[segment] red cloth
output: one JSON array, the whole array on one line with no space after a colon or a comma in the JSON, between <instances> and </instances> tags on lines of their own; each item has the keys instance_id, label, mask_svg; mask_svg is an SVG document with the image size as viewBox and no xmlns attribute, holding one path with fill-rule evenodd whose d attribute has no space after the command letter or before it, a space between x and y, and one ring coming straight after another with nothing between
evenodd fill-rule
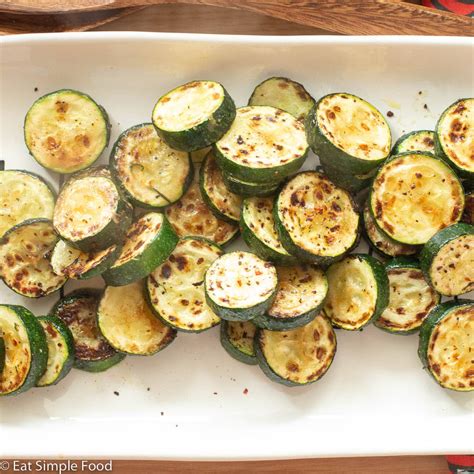
<instances>
[{"instance_id":1,"label":"red cloth","mask_svg":"<svg viewBox=\"0 0 474 474\"><path fill-rule=\"evenodd\" d=\"M462 15L470 16L474 16L474 6L472 1L464 0L423 0L422 5L427 6L453 12Z\"/></svg>"},{"instance_id":2,"label":"red cloth","mask_svg":"<svg viewBox=\"0 0 474 474\"><path fill-rule=\"evenodd\" d=\"M472 469L474 473L474 455L447 455L446 458L451 472L455 473L459 470L463 470Z\"/></svg>"}]
</instances>

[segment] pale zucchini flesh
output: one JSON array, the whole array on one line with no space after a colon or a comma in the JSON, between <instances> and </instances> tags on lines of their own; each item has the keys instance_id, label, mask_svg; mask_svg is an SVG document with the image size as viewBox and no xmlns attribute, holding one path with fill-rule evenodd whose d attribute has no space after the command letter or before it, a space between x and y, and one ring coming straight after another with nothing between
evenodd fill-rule
<instances>
[{"instance_id":1,"label":"pale zucchini flesh","mask_svg":"<svg viewBox=\"0 0 474 474\"><path fill-rule=\"evenodd\" d=\"M392 151L392 155L394 155L406 152L422 152L435 153L435 132L428 130L420 130L416 131L410 132L399 138L393 147Z\"/></svg>"},{"instance_id":2,"label":"pale zucchini flesh","mask_svg":"<svg viewBox=\"0 0 474 474\"><path fill-rule=\"evenodd\" d=\"M227 321L223 320L221 323L221 329L220 336L221 344L230 356L239 361L251 365L256 365L257 361L255 355L254 340L257 328L252 321Z\"/></svg>"}]
</instances>

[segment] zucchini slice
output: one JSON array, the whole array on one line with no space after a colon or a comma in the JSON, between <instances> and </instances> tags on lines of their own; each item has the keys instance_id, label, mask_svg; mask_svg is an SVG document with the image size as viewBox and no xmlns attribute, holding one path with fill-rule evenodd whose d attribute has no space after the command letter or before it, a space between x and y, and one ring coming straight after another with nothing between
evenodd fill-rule
<instances>
[{"instance_id":1,"label":"zucchini slice","mask_svg":"<svg viewBox=\"0 0 474 474\"><path fill-rule=\"evenodd\" d=\"M233 193L242 196L246 197L257 196L264 197L272 195L277 191L280 186L280 182L273 184L254 183L246 181L243 181L234 177L229 174L223 174L223 180L226 187Z\"/></svg>"},{"instance_id":2,"label":"zucchini slice","mask_svg":"<svg viewBox=\"0 0 474 474\"><path fill-rule=\"evenodd\" d=\"M208 268L223 253L219 246L212 242L199 237L189 237L181 240L165 263L158 267L147 277L147 292L152 308L163 323L175 329L187 332L200 332L208 329L216 325L221 321L206 303L204 288L204 275Z\"/></svg>"},{"instance_id":3,"label":"zucchini slice","mask_svg":"<svg viewBox=\"0 0 474 474\"><path fill-rule=\"evenodd\" d=\"M97 321L97 310L101 295L101 291L96 289L82 288L70 293L58 301L52 309L51 314L57 317L64 322L71 332L74 340L74 350L75 354L74 367L89 372L101 372L106 370L123 360L124 355L117 352L113 349L100 332Z\"/></svg>"},{"instance_id":4,"label":"zucchini slice","mask_svg":"<svg viewBox=\"0 0 474 474\"><path fill-rule=\"evenodd\" d=\"M353 194L355 194L370 186L377 171L377 168L365 174L358 175L344 172L344 170L335 167L329 163L323 158L320 158L321 166L324 172L331 181L338 186L348 191Z\"/></svg>"},{"instance_id":5,"label":"zucchini slice","mask_svg":"<svg viewBox=\"0 0 474 474\"><path fill-rule=\"evenodd\" d=\"M111 266L118 256L120 248L117 244L97 252L91 253L83 252L73 247L63 240L59 240L56 244L52 252L51 259L51 265L54 273L73 279L80 279L78 280L88 279L100 275Z\"/></svg>"},{"instance_id":6,"label":"zucchini slice","mask_svg":"<svg viewBox=\"0 0 474 474\"><path fill-rule=\"evenodd\" d=\"M36 298L48 295L56 291L66 283L66 277L55 274L50 261L51 253L57 242L58 238L51 221L47 219L29 219L15 226L8 231L0 241L0 275L6 285L15 292L25 297Z\"/></svg>"},{"instance_id":7,"label":"zucchini slice","mask_svg":"<svg viewBox=\"0 0 474 474\"><path fill-rule=\"evenodd\" d=\"M301 121L305 119L315 102L303 85L290 79L282 77L271 77L256 86L249 100L249 106L271 106L286 111Z\"/></svg>"},{"instance_id":8,"label":"zucchini slice","mask_svg":"<svg viewBox=\"0 0 474 474\"><path fill-rule=\"evenodd\" d=\"M209 146L204 148L190 152L191 159L194 164L199 164L203 162L208 153L212 150L212 146Z\"/></svg>"},{"instance_id":9,"label":"zucchini slice","mask_svg":"<svg viewBox=\"0 0 474 474\"><path fill-rule=\"evenodd\" d=\"M466 98L457 101L446 109L442 114L436 126L436 135L435 146L436 154L442 158L457 171L460 176L474 183L474 154L473 150L474 144L474 98Z\"/></svg>"},{"instance_id":10,"label":"zucchini slice","mask_svg":"<svg viewBox=\"0 0 474 474\"><path fill-rule=\"evenodd\" d=\"M152 355L168 346L176 338L176 331L163 323L154 315L145 297L143 285L143 281L138 281L124 287L106 287L98 308L98 322L101 332L111 345L120 352L135 355Z\"/></svg>"},{"instance_id":11,"label":"zucchini slice","mask_svg":"<svg viewBox=\"0 0 474 474\"><path fill-rule=\"evenodd\" d=\"M114 145L110 158L110 166L113 177L128 200L134 205L139 207L157 209L162 208L175 202L181 198L192 181L193 173L193 166L189 153L172 149L162 138L157 135L152 123L144 123L130 128L121 134Z\"/></svg>"},{"instance_id":12,"label":"zucchini slice","mask_svg":"<svg viewBox=\"0 0 474 474\"><path fill-rule=\"evenodd\" d=\"M430 287L423 274L418 261L413 259L403 258L397 258L390 261L385 267L389 281L390 288L388 306L380 316L374 323L378 328L382 329L394 334L410 334L417 331L420 327L423 321L434 307L440 302L440 295Z\"/></svg>"},{"instance_id":13,"label":"zucchini slice","mask_svg":"<svg viewBox=\"0 0 474 474\"><path fill-rule=\"evenodd\" d=\"M317 381L327 372L334 358L336 351L336 336L329 320L321 313L309 323L301 327L287 331L271 331L262 329L258 331L255 337L255 351L258 362L262 370L272 381L289 386L303 386Z\"/></svg>"},{"instance_id":14,"label":"zucchini slice","mask_svg":"<svg viewBox=\"0 0 474 474\"><path fill-rule=\"evenodd\" d=\"M104 108L97 104L90 96L75 90L63 89L45 95L36 100L27 113L24 124L24 136L26 145L30 153L36 161L47 169L60 173L72 173L85 168L89 166L97 160L107 146L110 138L110 123Z\"/></svg>"},{"instance_id":15,"label":"zucchini slice","mask_svg":"<svg viewBox=\"0 0 474 474\"><path fill-rule=\"evenodd\" d=\"M335 326L347 330L359 330L379 317L389 304L389 282L385 268L379 261L369 255L361 254L353 254L348 256L341 261L333 264L328 268L327 273L329 288L324 307L324 311Z\"/></svg>"},{"instance_id":16,"label":"zucchini slice","mask_svg":"<svg viewBox=\"0 0 474 474\"><path fill-rule=\"evenodd\" d=\"M462 223L460 223L441 230L430 239L423 248L420 255L420 259L421 267L427 279L436 291L445 296L456 296L464 294L474 290L474 226Z\"/></svg>"},{"instance_id":17,"label":"zucchini slice","mask_svg":"<svg viewBox=\"0 0 474 474\"><path fill-rule=\"evenodd\" d=\"M214 145L214 149L217 161L223 171L238 179L255 183L272 184L279 182L299 169L305 161L308 151L308 147L303 124L290 114L274 107L264 106L248 106L237 109L236 119L225 135Z\"/></svg>"},{"instance_id":18,"label":"zucchini slice","mask_svg":"<svg viewBox=\"0 0 474 474\"><path fill-rule=\"evenodd\" d=\"M345 93L332 93L321 98L309 114L306 121L306 131L309 142L314 152L322 159L332 164L336 168L346 172L360 175L368 172L379 166L390 155L391 143L391 134L390 129L384 117L375 107L359 97Z\"/></svg>"},{"instance_id":19,"label":"zucchini slice","mask_svg":"<svg viewBox=\"0 0 474 474\"><path fill-rule=\"evenodd\" d=\"M128 230L125 236L125 241L121 250L120 254L114 263L108 270L104 272L103 277L108 285L118 286L122 286L144 278L169 257L179 240L172 227L164 214L156 212L150 212L139 218Z\"/></svg>"},{"instance_id":20,"label":"zucchini slice","mask_svg":"<svg viewBox=\"0 0 474 474\"><path fill-rule=\"evenodd\" d=\"M298 174L286 183L277 197L274 213L276 228L282 243L287 251L305 261L326 265L342 257L357 245L359 237L359 215L350 194L346 191L336 186L325 176L317 172L307 171Z\"/></svg>"},{"instance_id":21,"label":"zucchini slice","mask_svg":"<svg viewBox=\"0 0 474 474\"><path fill-rule=\"evenodd\" d=\"M315 318L322 308L328 291L328 280L323 270L309 265L299 265L290 267L277 267L278 281L278 288L276 296L272 304L265 314L256 317L253 322L256 326L266 329L280 331L293 329L307 324Z\"/></svg>"},{"instance_id":22,"label":"zucchini slice","mask_svg":"<svg viewBox=\"0 0 474 474\"><path fill-rule=\"evenodd\" d=\"M474 301L469 300L447 301L437 306L423 322L420 333L418 353L423 365L441 387L458 391L474 391L474 364L472 358L472 353L474 349Z\"/></svg>"},{"instance_id":23,"label":"zucchini slice","mask_svg":"<svg viewBox=\"0 0 474 474\"><path fill-rule=\"evenodd\" d=\"M223 320L221 323L220 334L220 340L223 347L231 357L243 363L250 365L256 365L257 363L254 346L254 338L257 328L251 321L227 321Z\"/></svg>"},{"instance_id":24,"label":"zucchini slice","mask_svg":"<svg viewBox=\"0 0 474 474\"><path fill-rule=\"evenodd\" d=\"M166 216L179 237L196 236L206 238L213 241L219 245L225 245L236 237L239 231L238 225L218 219L212 212L206 204L200 191L199 184L195 181L190 187L185 195L178 202L166 209Z\"/></svg>"},{"instance_id":25,"label":"zucchini slice","mask_svg":"<svg viewBox=\"0 0 474 474\"><path fill-rule=\"evenodd\" d=\"M435 132L428 130L416 130L403 135L397 140L392 149L391 155L397 155L406 152L425 152L435 154Z\"/></svg>"},{"instance_id":26,"label":"zucchini slice","mask_svg":"<svg viewBox=\"0 0 474 474\"><path fill-rule=\"evenodd\" d=\"M205 291L207 303L215 313L223 319L231 321L243 321L250 320L264 313L271 305L276 294L278 281L276 269L272 264L261 259L257 256L248 252L237 251L222 255L212 263L205 275Z\"/></svg>"},{"instance_id":27,"label":"zucchini slice","mask_svg":"<svg viewBox=\"0 0 474 474\"><path fill-rule=\"evenodd\" d=\"M461 220L465 223L472 225L474 225L474 193L472 190L471 192L465 194L465 206L463 215Z\"/></svg>"},{"instance_id":28,"label":"zucchini slice","mask_svg":"<svg viewBox=\"0 0 474 474\"><path fill-rule=\"evenodd\" d=\"M430 238L440 230L459 221L462 215L464 204L464 195L462 185L453 171L441 160L431 155L420 153L407 153L392 157L379 171L374 181L370 198L370 209L379 228L390 237L398 242L413 245L425 244Z\"/></svg>"},{"instance_id":29,"label":"zucchini slice","mask_svg":"<svg viewBox=\"0 0 474 474\"><path fill-rule=\"evenodd\" d=\"M74 175L66 182L59 194L54 212L53 222L56 230L61 237L73 246L85 252L92 252L105 249L119 242L123 237L125 232L131 221L132 209L130 205L122 199L118 189L111 177L110 171L102 166L85 170Z\"/></svg>"},{"instance_id":30,"label":"zucchini slice","mask_svg":"<svg viewBox=\"0 0 474 474\"><path fill-rule=\"evenodd\" d=\"M48 386L56 384L68 374L73 366L75 356L73 335L64 322L56 316L44 316L37 318L45 333L47 343L48 355L46 370L38 381L36 385L40 387Z\"/></svg>"},{"instance_id":31,"label":"zucchini slice","mask_svg":"<svg viewBox=\"0 0 474 474\"><path fill-rule=\"evenodd\" d=\"M35 385L46 369L48 355L48 351L45 334L37 318L28 310L22 306L10 305L0 305L0 329L4 341L5 351L4 367L0 375L0 395L11 395L18 394L27 390Z\"/></svg>"},{"instance_id":32,"label":"zucchini slice","mask_svg":"<svg viewBox=\"0 0 474 474\"><path fill-rule=\"evenodd\" d=\"M36 218L41 218L52 219L55 202L55 193L50 185L41 177L29 172L17 170L8 170L4 171L0 171L0 238L12 227L26 220Z\"/></svg>"},{"instance_id":33,"label":"zucchini slice","mask_svg":"<svg viewBox=\"0 0 474 474\"><path fill-rule=\"evenodd\" d=\"M364 205L363 215L365 235L370 246L380 254L385 257L410 256L414 255L418 252L419 248L418 246L403 244L395 241L390 238L383 232L377 226L369 208L368 203Z\"/></svg>"},{"instance_id":34,"label":"zucchini slice","mask_svg":"<svg viewBox=\"0 0 474 474\"><path fill-rule=\"evenodd\" d=\"M177 150L192 151L201 149L214 143L221 138L231 125L235 117L235 106L233 100L221 84L213 81L193 81L176 88L162 96L155 105L152 114L152 121L159 135L173 148Z\"/></svg>"},{"instance_id":35,"label":"zucchini slice","mask_svg":"<svg viewBox=\"0 0 474 474\"><path fill-rule=\"evenodd\" d=\"M271 261L279 265L293 265L297 263L296 258L288 253L282 245L275 227L275 222L273 214L274 200L268 197L250 197L243 200L241 219L240 224L242 237L251 250L258 255L262 259Z\"/></svg>"},{"instance_id":36,"label":"zucchini slice","mask_svg":"<svg viewBox=\"0 0 474 474\"><path fill-rule=\"evenodd\" d=\"M242 200L241 196L235 194L228 189L224 182L222 172L218 166L213 153L211 151L205 159L200 169L200 186L201 194L205 202L218 218L224 220L231 222L239 222L241 210Z\"/></svg>"}]
</instances>

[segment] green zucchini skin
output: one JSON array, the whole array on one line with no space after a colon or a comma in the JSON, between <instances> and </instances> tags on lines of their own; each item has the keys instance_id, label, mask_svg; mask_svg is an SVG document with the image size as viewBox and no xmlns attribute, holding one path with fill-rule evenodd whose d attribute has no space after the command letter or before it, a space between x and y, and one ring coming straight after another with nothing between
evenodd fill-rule
<instances>
[{"instance_id":1,"label":"green zucchini skin","mask_svg":"<svg viewBox=\"0 0 474 474\"><path fill-rule=\"evenodd\" d=\"M16 317L20 320L26 332L31 356L28 372L21 386L9 392L0 391L0 396L4 396L17 395L26 391L35 386L38 380L42 375L46 368L48 356L48 352L46 338L43 329L37 319L29 310L22 306L5 304L0 306L15 313Z\"/></svg>"},{"instance_id":2,"label":"green zucchini skin","mask_svg":"<svg viewBox=\"0 0 474 474\"><path fill-rule=\"evenodd\" d=\"M298 328L311 322L319 313L319 311L323 305L323 303L316 308L289 320L284 320L270 316L267 312L254 318L252 321L258 328L274 331L284 331Z\"/></svg>"},{"instance_id":3,"label":"green zucchini skin","mask_svg":"<svg viewBox=\"0 0 474 474\"><path fill-rule=\"evenodd\" d=\"M231 125L235 118L236 110L234 102L225 88L221 85L224 95L223 100L221 104L208 119L198 124L187 130L171 131L160 128L154 119L155 111L158 105L169 93L181 88L180 86L167 93L160 98L155 106L152 115L152 121L158 134L174 149L191 152L204 148L216 142L224 135ZM183 86L185 87L202 81L194 81Z\"/></svg>"},{"instance_id":4,"label":"green zucchini skin","mask_svg":"<svg viewBox=\"0 0 474 474\"><path fill-rule=\"evenodd\" d=\"M423 323L420 330L419 336L418 355L423 367L440 386L446 389L457 391L455 388L444 386L436 377L431 366L430 367L428 356L430 339L433 332L436 328L450 312L455 309L464 307L468 308L474 306L474 301L463 299L453 300L442 303L436 306ZM474 382L471 381L471 384L468 391L474 390ZM460 389L458 391L466 391Z\"/></svg>"},{"instance_id":5,"label":"green zucchini skin","mask_svg":"<svg viewBox=\"0 0 474 474\"><path fill-rule=\"evenodd\" d=\"M241 196L246 197L267 197L273 195L277 191L280 186L280 183L273 184L255 183L243 181L236 178L227 173L223 173L223 179L225 184L230 191Z\"/></svg>"},{"instance_id":6,"label":"green zucchini skin","mask_svg":"<svg viewBox=\"0 0 474 474\"><path fill-rule=\"evenodd\" d=\"M0 337L0 373L2 372L5 364L5 345L3 337Z\"/></svg>"},{"instance_id":7,"label":"green zucchini skin","mask_svg":"<svg viewBox=\"0 0 474 474\"><path fill-rule=\"evenodd\" d=\"M65 377L69 373L73 366L75 358L75 353L74 340L71 332L65 323L56 316L50 315L38 317L39 322L47 325L51 325L53 329L60 338L60 343L65 351L66 355L62 362L62 366L59 371L56 371L56 377L52 382L46 383L42 382L42 376L38 381L36 385L40 387L55 385ZM48 331L45 330L47 342L48 342ZM48 351L48 364L50 355Z\"/></svg>"},{"instance_id":8,"label":"green zucchini skin","mask_svg":"<svg viewBox=\"0 0 474 474\"><path fill-rule=\"evenodd\" d=\"M391 155L397 155L404 152L412 152L414 151L427 152L435 154L435 132L430 130L416 130L402 135L395 143L392 148Z\"/></svg>"},{"instance_id":9,"label":"green zucchini skin","mask_svg":"<svg viewBox=\"0 0 474 474\"><path fill-rule=\"evenodd\" d=\"M255 354L248 354L243 351L238 349L230 340L228 332L229 326L233 322L222 320L220 327L220 341L222 346L226 351L229 355L238 361L248 365L257 365L257 360ZM249 320L246 324L253 324ZM254 351L254 347L252 344L252 351Z\"/></svg>"},{"instance_id":10,"label":"green zucchini skin","mask_svg":"<svg viewBox=\"0 0 474 474\"><path fill-rule=\"evenodd\" d=\"M126 354L118 352L116 352L109 357L96 361L92 361L77 359L74 362L74 368L88 372L93 373L98 373L103 372L107 370L121 362L126 356Z\"/></svg>"}]
</instances>

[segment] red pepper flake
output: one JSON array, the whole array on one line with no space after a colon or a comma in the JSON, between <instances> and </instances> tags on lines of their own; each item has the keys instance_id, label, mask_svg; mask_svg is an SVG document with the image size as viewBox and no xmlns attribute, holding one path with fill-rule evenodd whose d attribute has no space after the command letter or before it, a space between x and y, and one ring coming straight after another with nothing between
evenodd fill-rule
<instances>
[{"instance_id":1,"label":"red pepper flake","mask_svg":"<svg viewBox=\"0 0 474 474\"><path fill-rule=\"evenodd\" d=\"M393 118L394 114L393 112L389 110L387 113L387 116L391 118L392 116Z\"/></svg>"},{"instance_id":2,"label":"red pepper flake","mask_svg":"<svg viewBox=\"0 0 474 474\"><path fill-rule=\"evenodd\" d=\"M248 390L246 387L243 391L243 394L246 395L248 394Z\"/></svg>"}]
</instances>

